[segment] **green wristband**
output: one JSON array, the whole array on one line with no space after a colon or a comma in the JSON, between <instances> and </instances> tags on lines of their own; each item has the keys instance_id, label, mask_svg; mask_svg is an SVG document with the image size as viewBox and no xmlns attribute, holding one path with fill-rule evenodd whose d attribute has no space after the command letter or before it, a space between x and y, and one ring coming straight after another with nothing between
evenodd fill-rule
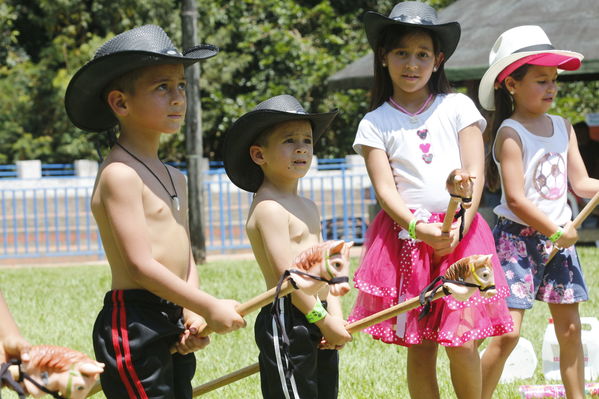
<instances>
[{"instance_id":1,"label":"green wristband","mask_svg":"<svg viewBox=\"0 0 599 399\"><path fill-rule=\"evenodd\" d=\"M313 324L326 317L327 313L326 309L325 309L320 300L321 299L317 299L315 304L312 310L307 314L305 316L308 322Z\"/></svg>"},{"instance_id":2,"label":"green wristband","mask_svg":"<svg viewBox=\"0 0 599 399\"><path fill-rule=\"evenodd\" d=\"M564 230L560 227L556 232L549 237L548 237L551 242L556 243L561 237L564 233Z\"/></svg>"},{"instance_id":3,"label":"green wristband","mask_svg":"<svg viewBox=\"0 0 599 399\"><path fill-rule=\"evenodd\" d=\"M414 218L410 221L408 228L409 235L412 239L416 239L416 225L418 221L418 219Z\"/></svg>"}]
</instances>

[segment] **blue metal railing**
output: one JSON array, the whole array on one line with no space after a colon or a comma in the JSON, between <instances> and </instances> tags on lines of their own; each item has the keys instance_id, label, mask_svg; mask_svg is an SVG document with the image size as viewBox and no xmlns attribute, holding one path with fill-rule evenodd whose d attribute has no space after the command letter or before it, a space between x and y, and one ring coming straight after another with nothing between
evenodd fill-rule
<instances>
[{"instance_id":1,"label":"blue metal railing","mask_svg":"<svg viewBox=\"0 0 599 399\"><path fill-rule=\"evenodd\" d=\"M73 164L42 164L42 177L60 177L75 176L75 170Z\"/></svg>"},{"instance_id":2,"label":"blue metal railing","mask_svg":"<svg viewBox=\"0 0 599 399\"><path fill-rule=\"evenodd\" d=\"M0 178L7 178L5 177L13 178L17 177L17 169L16 165L8 164L10 165L0 165Z\"/></svg>"},{"instance_id":3,"label":"blue metal railing","mask_svg":"<svg viewBox=\"0 0 599 399\"><path fill-rule=\"evenodd\" d=\"M104 256L100 237L90 209L91 185L83 187L69 186L69 178L65 178L62 187L10 188L0 189L0 259L31 257L92 255L100 257ZM310 173L300 181L300 194L313 200L320 208L323 238L352 240L359 244L363 242L370 205L376 201L368 177L364 172L353 172L340 162L323 162L324 166L316 173ZM252 199L252 194L239 189L230 182L221 165L215 164L204 175L204 219L207 251L224 253L250 247L245 231L245 222Z\"/></svg>"}]
</instances>

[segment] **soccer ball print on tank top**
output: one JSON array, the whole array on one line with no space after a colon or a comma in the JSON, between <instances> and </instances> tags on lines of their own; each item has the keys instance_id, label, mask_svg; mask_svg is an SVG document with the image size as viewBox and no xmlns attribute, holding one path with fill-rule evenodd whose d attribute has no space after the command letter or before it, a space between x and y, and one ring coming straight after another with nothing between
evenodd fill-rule
<instances>
[{"instance_id":1,"label":"soccer ball print on tank top","mask_svg":"<svg viewBox=\"0 0 599 399\"><path fill-rule=\"evenodd\" d=\"M551 152L544 155L538 162L533 177L534 186L537 191L544 199L553 200L557 199L563 196L567 188L566 165L564 160L561 154Z\"/></svg>"}]
</instances>

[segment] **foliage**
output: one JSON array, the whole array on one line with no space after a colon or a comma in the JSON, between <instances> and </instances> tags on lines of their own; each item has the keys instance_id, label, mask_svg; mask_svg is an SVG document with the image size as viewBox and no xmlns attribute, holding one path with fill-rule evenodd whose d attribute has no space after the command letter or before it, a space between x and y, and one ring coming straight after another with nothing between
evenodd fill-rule
<instances>
[{"instance_id":1,"label":"foliage","mask_svg":"<svg viewBox=\"0 0 599 399\"><path fill-rule=\"evenodd\" d=\"M211 160L221 160L222 135L235 119L268 97L284 93L295 95L310 112L325 112L337 107L341 112L316 148L318 157L342 157L353 152L351 146L359 120L367 110L368 91L356 89L333 92L327 89L326 78L369 51L363 30L362 16L368 9L388 13L396 0L306 0L206 0L198 3L198 41L216 44L221 50L219 55L201 64L201 96L204 155ZM101 44L115 34L139 25L153 23L162 26L176 43L180 43L180 0L119 1L117 6L110 0L6 0L0 4L0 163L11 163L19 159L39 158L44 162L70 162L79 158L96 158L95 144L99 143L105 153L107 140L104 135L81 132L70 123L64 110L63 97L70 78L94 53ZM597 84L567 83L556 109L574 121L582 120L584 112L599 109L599 100L595 98ZM160 155L172 161L185 160L184 138L181 134L165 138ZM445 7L455 0L428 0L436 8Z\"/></svg>"},{"instance_id":2,"label":"foliage","mask_svg":"<svg viewBox=\"0 0 599 399\"><path fill-rule=\"evenodd\" d=\"M268 97L283 93L294 94L310 111L327 111L335 107L343 110L318 150L320 156L342 156L348 152L358 119L366 107L366 92L357 90L337 93L327 93L325 82L327 77L368 51L361 24L361 15L368 9L389 10L394 3L389 0L378 2L371 0L350 1L310 0L246 0L237 2L210 0L199 3L199 36L203 42L213 43L221 47L221 55L202 64L201 95L205 153L211 160L219 159L222 134L237 117ZM109 0L93 0L82 2L75 0L7 0L0 5L0 25L2 30L0 62L0 163L11 163L19 159L38 158L45 162L68 162L74 159L95 157L94 142L105 144L103 135L84 133L71 125L64 111L63 98L70 77L89 59L100 45L114 34L142 24L155 23L162 26L180 44L179 0L120 1L117 8ZM172 160L183 160L185 151L183 136L166 139L162 155Z\"/></svg>"}]
</instances>

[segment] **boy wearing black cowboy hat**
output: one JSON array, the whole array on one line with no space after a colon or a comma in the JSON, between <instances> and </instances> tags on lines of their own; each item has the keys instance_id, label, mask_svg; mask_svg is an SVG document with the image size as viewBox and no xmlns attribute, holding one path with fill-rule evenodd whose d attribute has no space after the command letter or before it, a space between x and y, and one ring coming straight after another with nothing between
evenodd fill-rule
<instances>
[{"instance_id":1,"label":"boy wearing black cowboy hat","mask_svg":"<svg viewBox=\"0 0 599 399\"><path fill-rule=\"evenodd\" d=\"M309 170L313 154L313 142L319 139L338 112L320 113L307 113L295 98L289 95L280 95L267 100L238 119L226 134L224 162L226 172L233 183L243 189L255 193L245 228L268 289L274 287L298 254L321 241L320 220L318 210L312 201L297 194L299 181ZM275 317L282 321L283 327L276 323L270 306L264 307L256 319L255 338L260 351L259 357L262 393L264 398L336 398L338 390L338 355L336 351L322 349L339 349L352 338L345 329L340 304L325 288L313 296L297 290L290 296L279 299ZM327 301L328 314L319 300ZM323 335L326 340L325 346L320 345ZM286 343L285 334L290 339Z\"/></svg>"},{"instance_id":2,"label":"boy wearing black cowboy hat","mask_svg":"<svg viewBox=\"0 0 599 399\"><path fill-rule=\"evenodd\" d=\"M195 47L182 54L175 47L164 31L158 26L147 25L121 33L101 46L94 58L80 69L71 80L65 96L66 110L72 122L83 130L102 131L119 126L119 139L100 167L92 195L91 206L112 272L112 290L105 295L103 307L94 325L93 338L96 357L107 366L100 379L107 398L192 398L191 380L195 371L195 357L192 352L207 345L210 339L198 337L199 331L205 323L216 332L225 333L244 326L245 322L235 310L236 301L218 299L198 289L198 277L190 246L187 216L186 180L178 170L162 163L157 155L161 134L176 134L183 123L186 110L184 67L217 54L218 48L208 45Z\"/></svg>"}]
</instances>

